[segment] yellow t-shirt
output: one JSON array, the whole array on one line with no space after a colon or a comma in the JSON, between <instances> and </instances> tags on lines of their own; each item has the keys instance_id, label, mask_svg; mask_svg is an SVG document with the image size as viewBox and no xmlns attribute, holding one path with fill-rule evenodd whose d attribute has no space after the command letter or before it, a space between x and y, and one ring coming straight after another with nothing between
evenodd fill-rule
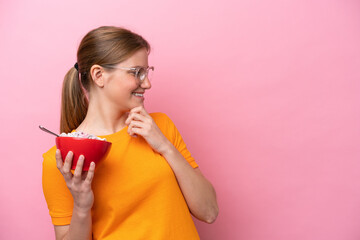
<instances>
[{"instance_id":1,"label":"yellow t-shirt","mask_svg":"<svg viewBox=\"0 0 360 240\"><path fill-rule=\"evenodd\" d=\"M199 237L187 205L175 176L171 168L164 157L153 150L141 136L135 138L128 135L126 127L116 133L99 137L104 137L113 144L107 158L97 165L92 184L95 199L92 209L92 230L94 239L118 239L133 240L137 239L158 240L173 240L178 239L185 240L199 239ZM52 221L54 225L68 225L71 221L73 206L73 198L65 183L63 177L56 166L55 154L56 148L55 146L43 155L43 189ZM165 136L180 152L193 168L199 167L188 150L180 134L169 117L162 113L150 113L152 117Z\"/></svg>"}]
</instances>

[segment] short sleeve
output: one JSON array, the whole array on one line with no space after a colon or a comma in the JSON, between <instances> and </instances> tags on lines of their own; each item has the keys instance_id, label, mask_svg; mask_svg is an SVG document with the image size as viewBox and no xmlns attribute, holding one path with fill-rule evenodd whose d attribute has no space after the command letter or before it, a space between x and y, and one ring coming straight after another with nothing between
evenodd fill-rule
<instances>
[{"instance_id":1,"label":"short sleeve","mask_svg":"<svg viewBox=\"0 0 360 240\"><path fill-rule=\"evenodd\" d=\"M43 162L42 183L44 195L46 200L51 218L54 225L69 225L71 221L73 206L73 199L71 194L60 171L57 169L55 155L56 148L55 146L47 152L43 154Z\"/></svg>"},{"instance_id":2,"label":"short sleeve","mask_svg":"<svg viewBox=\"0 0 360 240\"><path fill-rule=\"evenodd\" d=\"M197 168L199 166L198 165L195 161L190 152L187 148L185 143L180 133L173 122L166 114L162 113L155 113L155 118L159 117L162 119L155 120L161 130L162 130L164 134L168 139L176 148L188 162L193 168Z\"/></svg>"}]
</instances>

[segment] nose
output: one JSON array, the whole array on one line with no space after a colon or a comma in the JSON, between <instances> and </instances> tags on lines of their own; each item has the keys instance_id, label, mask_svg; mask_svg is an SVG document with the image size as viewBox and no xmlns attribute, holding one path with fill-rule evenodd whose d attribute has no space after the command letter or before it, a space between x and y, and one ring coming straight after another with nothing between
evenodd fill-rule
<instances>
[{"instance_id":1,"label":"nose","mask_svg":"<svg viewBox=\"0 0 360 240\"><path fill-rule=\"evenodd\" d=\"M149 79L146 75L146 77L143 82L142 82L140 86L145 89L150 89L151 88L151 84Z\"/></svg>"}]
</instances>

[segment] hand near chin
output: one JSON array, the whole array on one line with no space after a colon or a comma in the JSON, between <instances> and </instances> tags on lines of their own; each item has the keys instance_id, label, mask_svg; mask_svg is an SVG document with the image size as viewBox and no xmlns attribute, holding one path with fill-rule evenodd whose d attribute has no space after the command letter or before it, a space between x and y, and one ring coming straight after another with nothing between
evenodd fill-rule
<instances>
[{"instance_id":1,"label":"hand near chin","mask_svg":"<svg viewBox=\"0 0 360 240\"><path fill-rule=\"evenodd\" d=\"M165 153L171 144L168 140L163 134L150 115L146 111L143 106L139 106L134 108L130 110L128 117L125 122L126 125L128 125L128 132L130 136L134 136L139 135L143 137L154 150L161 154Z\"/></svg>"}]
</instances>

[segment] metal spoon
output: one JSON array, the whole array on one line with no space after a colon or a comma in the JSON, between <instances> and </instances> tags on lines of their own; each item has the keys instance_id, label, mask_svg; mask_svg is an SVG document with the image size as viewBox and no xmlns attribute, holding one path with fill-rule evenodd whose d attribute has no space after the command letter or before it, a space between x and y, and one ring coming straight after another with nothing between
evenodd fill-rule
<instances>
[{"instance_id":1,"label":"metal spoon","mask_svg":"<svg viewBox=\"0 0 360 240\"><path fill-rule=\"evenodd\" d=\"M51 131L40 125L39 124L39 128L44 131L51 134L56 136L59 137L61 136Z\"/></svg>"}]
</instances>

